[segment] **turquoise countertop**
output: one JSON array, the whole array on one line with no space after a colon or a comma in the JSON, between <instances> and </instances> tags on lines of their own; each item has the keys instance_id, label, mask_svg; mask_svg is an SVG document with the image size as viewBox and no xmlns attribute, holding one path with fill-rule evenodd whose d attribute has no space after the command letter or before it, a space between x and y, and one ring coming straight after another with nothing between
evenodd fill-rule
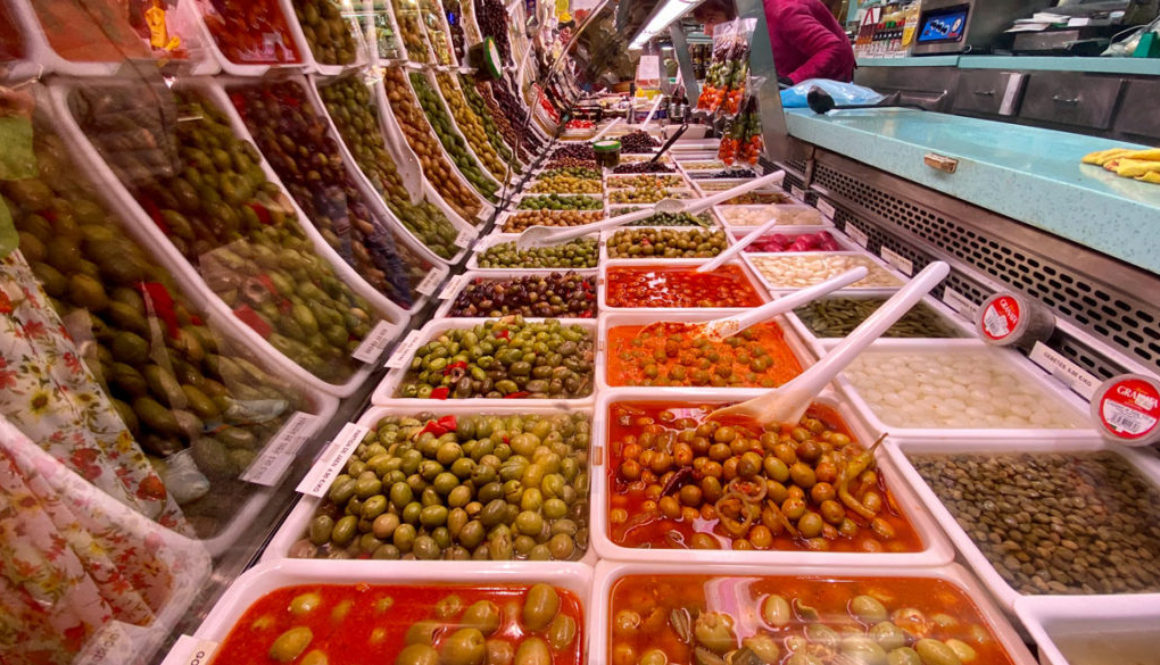
<instances>
[{"instance_id":1,"label":"turquoise countertop","mask_svg":"<svg viewBox=\"0 0 1160 665\"><path fill-rule=\"evenodd\" d=\"M922 56L891 58L858 58L859 67L957 67L961 69L995 69L1029 71L1053 71L1148 75L1160 76L1160 58L1146 58L1054 57L978 55L973 56L945 55L941 56Z\"/></svg>"},{"instance_id":2,"label":"turquoise countertop","mask_svg":"<svg viewBox=\"0 0 1160 665\"><path fill-rule=\"evenodd\" d=\"M806 109L791 109L786 111L789 132L798 138L1092 248L1155 273L1160 273L1160 186L1121 178L1098 167L1080 164L1081 157L1090 152L1131 144L1064 132L907 109L879 109L836 111L821 117ZM930 152L959 159L957 171L950 175L926 166L922 157Z\"/></svg>"}]
</instances>

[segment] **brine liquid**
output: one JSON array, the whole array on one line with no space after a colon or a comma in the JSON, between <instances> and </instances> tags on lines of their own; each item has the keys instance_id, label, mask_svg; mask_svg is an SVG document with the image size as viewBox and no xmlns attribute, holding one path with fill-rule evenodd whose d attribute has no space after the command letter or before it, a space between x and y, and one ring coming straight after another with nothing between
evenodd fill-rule
<instances>
[{"instance_id":1,"label":"brine liquid","mask_svg":"<svg viewBox=\"0 0 1160 665\"><path fill-rule=\"evenodd\" d=\"M1146 632L1116 632L1112 631L1053 633L1052 639L1071 665L1160 665L1160 629Z\"/></svg>"}]
</instances>

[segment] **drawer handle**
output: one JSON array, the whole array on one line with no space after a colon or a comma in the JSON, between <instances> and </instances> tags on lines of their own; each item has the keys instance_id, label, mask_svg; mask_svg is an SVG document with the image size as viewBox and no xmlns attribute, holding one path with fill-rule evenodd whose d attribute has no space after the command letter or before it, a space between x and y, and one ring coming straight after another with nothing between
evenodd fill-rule
<instances>
[{"instance_id":1,"label":"drawer handle","mask_svg":"<svg viewBox=\"0 0 1160 665\"><path fill-rule=\"evenodd\" d=\"M1079 103L1080 99L1078 96L1073 98L1069 98L1063 97L1057 94L1058 95L1053 95L1052 100L1057 103L1071 105L1075 105Z\"/></svg>"},{"instance_id":2,"label":"drawer handle","mask_svg":"<svg viewBox=\"0 0 1160 665\"><path fill-rule=\"evenodd\" d=\"M996 92L995 90L975 90L974 94L978 96L993 97L995 96Z\"/></svg>"}]
</instances>

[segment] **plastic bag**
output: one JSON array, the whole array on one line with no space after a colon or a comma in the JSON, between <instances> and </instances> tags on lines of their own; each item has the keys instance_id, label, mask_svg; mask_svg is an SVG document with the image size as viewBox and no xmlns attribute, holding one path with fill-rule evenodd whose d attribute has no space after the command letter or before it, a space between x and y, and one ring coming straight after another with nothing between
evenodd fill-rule
<instances>
[{"instance_id":1,"label":"plastic bag","mask_svg":"<svg viewBox=\"0 0 1160 665\"><path fill-rule=\"evenodd\" d=\"M713 112L722 111L727 114L732 115L738 113L746 88L745 84L749 73L750 40L756 26L756 19L738 19L714 32L713 59L707 72L697 104L697 109Z\"/></svg>"},{"instance_id":2,"label":"plastic bag","mask_svg":"<svg viewBox=\"0 0 1160 665\"><path fill-rule=\"evenodd\" d=\"M764 147L761 121L756 93L764 81L765 77L750 77L746 88L748 92L738 114L731 120L719 146L718 158L728 166L735 163L757 164Z\"/></svg>"},{"instance_id":3,"label":"plastic bag","mask_svg":"<svg viewBox=\"0 0 1160 665\"><path fill-rule=\"evenodd\" d=\"M781 91L781 102L783 108L808 108L807 95L812 88L817 87L822 89L831 95L837 105L864 104L876 104L882 101L886 97L869 88L853 84L826 79L808 79L794 86Z\"/></svg>"}]
</instances>

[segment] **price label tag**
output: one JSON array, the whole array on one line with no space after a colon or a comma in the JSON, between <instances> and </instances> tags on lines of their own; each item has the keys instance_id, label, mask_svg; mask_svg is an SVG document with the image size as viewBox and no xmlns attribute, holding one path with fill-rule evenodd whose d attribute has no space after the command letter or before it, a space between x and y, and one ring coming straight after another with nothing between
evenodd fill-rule
<instances>
[{"instance_id":1,"label":"price label tag","mask_svg":"<svg viewBox=\"0 0 1160 665\"><path fill-rule=\"evenodd\" d=\"M805 198L805 192L800 188L796 186L791 186L791 192L793 197L804 202Z\"/></svg>"},{"instance_id":2,"label":"price label tag","mask_svg":"<svg viewBox=\"0 0 1160 665\"><path fill-rule=\"evenodd\" d=\"M867 234L857 226L851 223L847 223L845 227L845 233L853 241L857 244L863 247L868 247L869 241Z\"/></svg>"},{"instance_id":3,"label":"price label tag","mask_svg":"<svg viewBox=\"0 0 1160 665\"><path fill-rule=\"evenodd\" d=\"M420 294L426 296L431 296L442 280L444 271L431 269L415 289Z\"/></svg>"},{"instance_id":4,"label":"price label tag","mask_svg":"<svg viewBox=\"0 0 1160 665\"><path fill-rule=\"evenodd\" d=\"M454 276L450 279L439 295L439 300L447 300L455 297L461 290L467 279L466 273Z\"/></svg>"},{"instance_id":5,"label":"price label tag","mask_svg":"<svg viewBox=\"0 0 1160 665\"><path fill-rule=\"evenodd\" d=\"M391 340L394 327L388 322L384 320L377 324L351 355L354 359L364 363L370 363L378 359Z\"/></svg>"},{"instance_id":6,"label":"price label tag","mask_svg":"<svg viewBox=\"0 0 1160 665\"><path fill-rule=\"evenodd\" d=\"M394 351L384 366L393 369L398 369L404 367L411 352L418 347L421 336L421 331L416 329L409 332L402 342Z\"/></svg>"},{"instance_id":7,"label":"price label tag","mask_svg":"<svg viewBox=\"0 0 1160 665\"><path fill-rule=\"evenodd\" d=\"M962 294L953 288L947 287L944 291L942 299L945 304L953 310L969 318L974 319L978 306Z\"/></svg>"},{"instance_id":8,"label":"price label tag","mask_svg":"<svg viewBox=\"0 0 1160 665\"><path fill-rule=\"evenodd\" d=\"M475 232L470 229L461 229L454 242L456 246L464 249L468 248L476 237Z\"/></svg>"},{"instance_id":9,"label":"price label tag","mask_svg":"<svg viewBox=\"0 0 1160 665\"><path fill-rule=\"evenodd\" d=\"M880 256L889 264L908 276L913 276L914 268L912 261L898 253L884 246L880 251Z\"/></svg>"},{"instance_id":10,"label":"price label tag","mask_svg":"<svg viewBox=\"0 0 1160 665\"><path fill-rule=\"evenodd\" d=\"M817 203L817 208L822 215L831 220L833 220L836 210L834 206L824 199L819 199Z\"/></svg>"},{"instance_id":11,"label":"price label tag","mask_svg":"<svg viewBox=\"0 0 1160 665\"><path fill-rule=\"evenodd\" d=\"M265 486L272 486L278 483L314 427L317 420L316 416L302 412L295 412L275 435L263 448L257 457L241 477L243 481Z\"/></svg>"},{"instance_id":12,"label":"price label tag","mask_svg":"<svg viewBox=\"0 0 1160 665\"><path fill-rule=\"evenodd\" d=\"M1101 383L1101 381L1075 363L1065 358L1059 353L1042 343L1037 341L1028 357L1063 383L1089 401Z\"/></svg>"},{"instance_id":13,"label":"price label tag","mask_svg":"<svg viewBox=\"0 0 1160 665\"><path fill-rule=\"evenodd\" d=\"M334 478L339 474L344 467L347 460L369 431L367 428L351 423L347 423L329 445L319 459L306 475L297 487L298 492L309 496L320 497L326 492Z\"/></svg>"},{"instance_id":14,"label":"price label tag","mask_svg":"<svg viewBox=\"0 0 1160 665\"><path fill-rule=\"evenodd\" d=\"M188 635L181 635L160 665L205 665L209 662L219 646L217 642L199 639Z\"/></svg>"}]
</instances>

